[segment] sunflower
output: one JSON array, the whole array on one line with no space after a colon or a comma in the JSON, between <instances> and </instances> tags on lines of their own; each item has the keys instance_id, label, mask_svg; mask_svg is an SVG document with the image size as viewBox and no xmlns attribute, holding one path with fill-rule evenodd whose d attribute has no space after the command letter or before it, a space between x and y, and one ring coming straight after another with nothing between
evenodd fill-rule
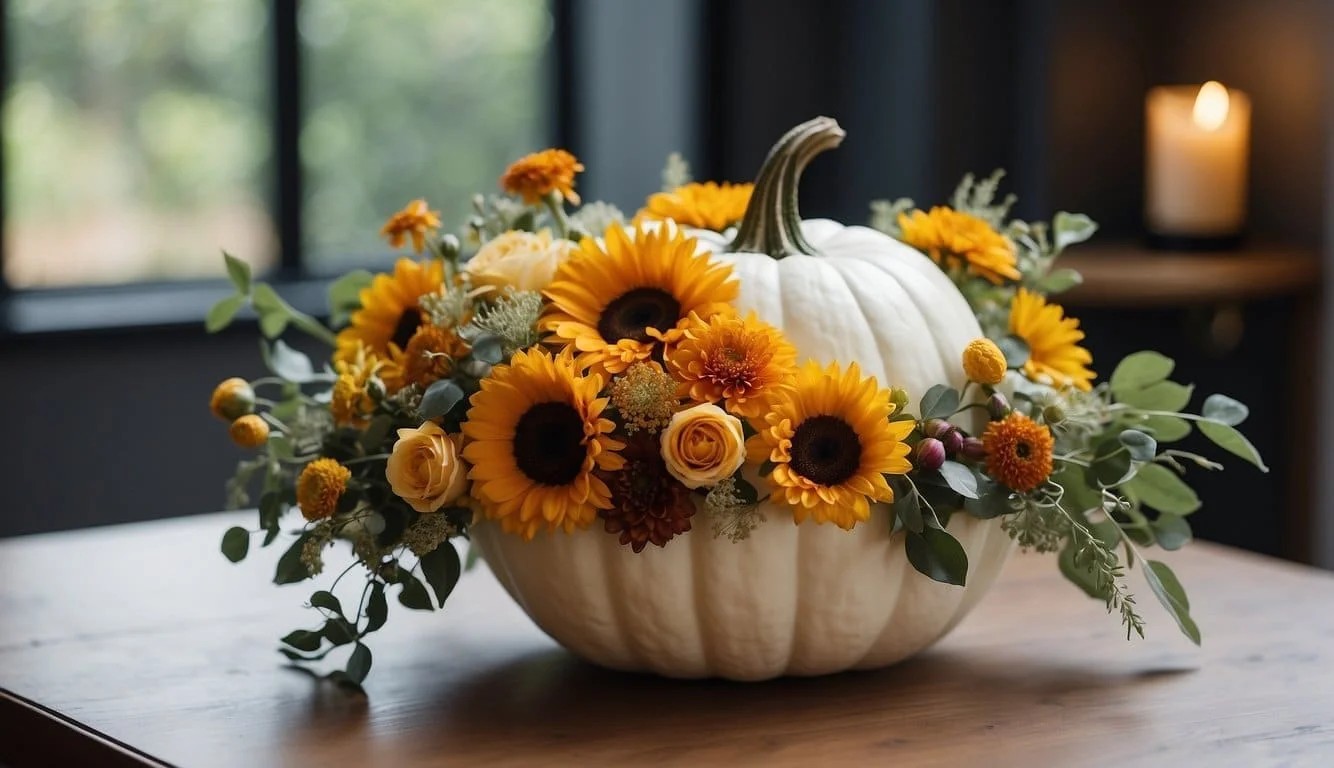
<instances>
[{"instance_id":1,"label":"sunflower","mask_svg":"<svg viewBox=\"0 0 1334 768\"><path fill-rule=\"evenodd\" d=\"M614 375L651 356L659 343L669 345L679 340L692 312L704 320L732 311L729 305L738 295L739 287L729 266L712 262L707 254L696 254L697 241L684 235L677 226L664 226L649 230L637 226L629 235L619 224L608 227L602 242L586 237L577 252L559 267L553 281L543 293L550 302L541 322L543 329L554 332L555 340L577 350L579 367Z\"/></svg>"},{"instance_id":2,"label":"sunflower","mask_svg":"<svg viewBox=\"0 0 1334 768\"><path fill-rule=\"evenodd\" d=\"M918 210L899 214L898 222L903 242L925 253L948 271L955 272L964 269L997 285L1005 281L1020 279L1013 245L981 218L943 206L936 206L925 212Z\"/></svg>"},{"instance_id":3,"label":"sunflower","mask_svg":"<svg viewBox=\"0 0 1334 768\"><path fill-rule=\"evenodd\" d=\"M1029 357L1024 366L1024 372L1029 379L1036 381L1048 379L1056 386L1072 386L1082 391L1089 391L1096 374L1086 366L1092 362L1092 356L1088 350L1078 345L1085 335L1079 328L1079 321L1072 317L1066 317L1061 306L1047 302L1042 295L1020 288L1012 302L1009 320L1010 332L1025 341L1029 349Z\"/></svg>"},{"instance_id":4,"label":"sunflower","mask_svg":"<svg viewBox=\"0 0 1334 768\"><path fill-rule=\"evenodd\" d=\"M721 232L740 221L744 215L752 195L754 185L750 183L737 184L710 182L688 183L668 192L655 193L649 197L644 208L638 212L637 219L650 221L670 219L683 226L700 228Z\"/></svg>"},{"instance_id":5,"label":"sunflower","mask_svg":"<svg viewBox=\"0 0 1334 768\"><path fill-rule=\"evenodd\" d=\"M425 248L426 237L440 227L439 212L431 210L424 199L416 199L407 204L404 208L390 217L381 229L381 234L394 249L402 248L407 238L411 240L414 252L421 253Z\"/></svg>"},{"instance_id":6,"label":"sunflower","mask_svg":"<svg viewBox=\"0 0 1334 768\"><path fill-rule=\"evenodd\" d=\"M359 344L383 363L378 375L391 393L403 386L404 349L425 319L418 303L422 296L436 292L443 283L443 265L438 259L420 262L409 259L398 259L392 274L379 274L359 293L360 308L351 315L350 325L338 333L334 361L355 362L359 353Z\"/></svg>"},{"instance_id":7,"label":"sunflower","mask_svg":"<svg viewBox=\"0 0 1334 768\"><path fill-rule=\"evenodd\" d=\"M682 338L666 357L669 368L682 384L683 394L698 402L725 402L728 411L744 417L760 418L764 407L764 398L790 383L796 364L796 350L777 329L761 321L752 313L745 317L719 313L706 323L693 316Z\"/></svg>"},{"instance_id":8,"label":"sunflower","mask_svg":"<svg viewBox=\"0 0 1334 768\"><path fill-rule=\"evenodd\" d=\"M500 185L507 192L519 196L529 205L539 204L549 194L556 191L566 200L575 205L579 204L580 198L573 188L575 175L585 168L573 154L563 149L552 148L526 155L510 165L501 178Z\"/></svg>"},{"instance_id":9,"label":"sunflower","mask_svg":"<svg viewBox=\"0 0 1334 768\"><path fill-rule=\"evenodd\" d=\"M982 439L985 451L987 472L994 480L1015 491L1026 492L1037 487L1047 480L1053 469L1053 439L1049 428L1035 422L1021 413L1013 411L1002 420L989 422Z\"/></svg>"},{"instance_id":10,"label":"sunflower","mask_svg":"<svg viewBox=\"0 0 1334 768\"><path fill-rule=\"evenodd\" d=\"M772 400L758 433L747 442L748 458L753 462L770 461L775 465L769 477L772 502L790 504L797 524L809 517L820 523L831 522L847 530L870 517L869 501L890 502L895 497L884 476L909 472L909 447L903 441L914 427L911 420L890 423L890 391L881 389L874 378L864 378L855 363L845 370L834 364L825 369L810 361L798 370L793 388Z\"/></svg>"},{"instance_id":11,"label":"sunflower","mask_svg":"<svg viewBox=\"0 0 1334 768\"><path fill-rule=\"evenodd\" d=\"M503 530L532 539L541 528L571 530L588 526L596 519L598 510L611 508L611 491L594 470L616 471L625 464L618 452L624 445L609 436L616 424L602 416L608 400L597 397L603 385L600 375L579 375L569 352L553 357L542 349L516 352L509 365L498 366L481 383L481 390L471 397L471 408L462 429L469 442L464 449L464 457L472 466L473 496L480 502L487 518L500 520Z\"/></svg>"}]
</instances>

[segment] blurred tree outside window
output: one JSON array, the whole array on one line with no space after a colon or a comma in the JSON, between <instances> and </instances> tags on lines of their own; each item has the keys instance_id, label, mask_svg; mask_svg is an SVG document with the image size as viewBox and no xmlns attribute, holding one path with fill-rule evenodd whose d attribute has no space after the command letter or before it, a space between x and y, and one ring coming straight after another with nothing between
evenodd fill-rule
<instances>
[{"instance_id":1,"label":"blurred tree outside window","mask_svg":"<svg viewBox=\"0 0 1334 768\"><path fill-rule=\"evenodd\" d=\"M274 140L273 3L283 0L2 0L5 22L5 51L9 72L0 115L4 154L4 280L17 289L218 277L223 248L263 270L279 262L275 218ZM384 218L413 197L426 197L451 225L467 216L470 192L493 188L499 171L515 155L538 148L547 135L549 78L544 63L552 22L544 0L299 0L298 22L303 100L300 154L304 188L302 268L319 274L389 258L377 232Z\"/></svg>"}]
</instances>

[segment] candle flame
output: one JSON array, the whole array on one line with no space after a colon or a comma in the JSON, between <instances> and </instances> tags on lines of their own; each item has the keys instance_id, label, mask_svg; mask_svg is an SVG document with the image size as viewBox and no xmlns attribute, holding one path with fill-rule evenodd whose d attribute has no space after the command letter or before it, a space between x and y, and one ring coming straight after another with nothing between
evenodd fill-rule
<instances>
[{"instance_id":1,"label":"candle flame","mask_svg":"<svg viewBox=\"0 0 1334 768\"><path fill-rule=\"evenodd\" d=\"M1229 110L1229 95L1227 89L1217 81L1207 81L1200 89L1195 102L1193 112L1193 122L1200 128L1206 131L1216 131L1226 122Z\"/></svg>"}]
</instances>

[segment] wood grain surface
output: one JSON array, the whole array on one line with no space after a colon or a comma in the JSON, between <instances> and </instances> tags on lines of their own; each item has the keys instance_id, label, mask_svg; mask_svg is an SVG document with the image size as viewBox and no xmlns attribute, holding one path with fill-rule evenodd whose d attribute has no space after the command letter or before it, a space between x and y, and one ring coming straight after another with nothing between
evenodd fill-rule
<instances>
[{"instance_id":1,"label":"wood grain surface","mask_svg":"<svg viewBox=\"0 0 1334 768\"><path fill-rule=\"evenodd\" d=\"M570 657L534 628L483 568L465 576L445 612L426 614L394 609L384 632L371 638L376 661L363 698L290 669L275 651L275 639L300 623L316 625L315 612L299 608L312 587L275 588L267 584L277 552L262 552L233 567L216 550L221 531L249 515L225 514L0 541L0 690L0 764L120 764L133 753L184 766L573 765L745 764L788 765L1332 765L1334 753L1334 581L1325 573L1201 543L1165 556L1187 585L1206 640L1201 650L1184 640L1141 583L1139 590L1150 639L1128 643L1113 617L1065 583L1047 558L1017 555L980 608L941 644L916 659L883 671L755 684L674 681L602 671ZM67 759L69 745L104 744L105 760ZM22 700L41 706L24 714L11 702Z\"/></svg>"},{"instance_id":2,"label":"wood grain surface","mask_svg":"<svg viewBox=\"0 0 1334 768\"><path fill-rule=\"evenodd\" d=\"M1083 275L1084 283L1059 296L1059 302L1073 306L1098 306L1122 308L1225 304L1294 296L1318 291L1321 272L1320 256L1316 251L1290 248L1260 247L1215 253L1182 253L1152 250L1131 244L1098 243L1075 247L1058 259L1057 266L1073 268Z\"/></svg>"}]
</instances>

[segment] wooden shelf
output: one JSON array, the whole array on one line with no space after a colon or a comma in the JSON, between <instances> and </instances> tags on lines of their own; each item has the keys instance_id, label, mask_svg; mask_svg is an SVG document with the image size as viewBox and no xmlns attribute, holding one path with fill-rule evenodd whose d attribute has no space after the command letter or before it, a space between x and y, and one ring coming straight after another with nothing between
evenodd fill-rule
<instances>
[{"instance_id":1,"label":"wooden shelf","mask_svg":"<svg viewBox=\"0 0 1334 768\"><path fill-rule=\"evenodd\" d=\"M1061 303L1076 306L1126 307L1160 307L1241 302L1297 295L1318 289L1321 272L1320 256L1316 251L1292 248L1248 248L1236 251L1212 253L1187 253L1151 250L1135 244L1100 244L1076 247L1057 260L1057 266L1073 268L1083 275L1085 283L1059 296Z\"/></svg>"}]
</instances>

